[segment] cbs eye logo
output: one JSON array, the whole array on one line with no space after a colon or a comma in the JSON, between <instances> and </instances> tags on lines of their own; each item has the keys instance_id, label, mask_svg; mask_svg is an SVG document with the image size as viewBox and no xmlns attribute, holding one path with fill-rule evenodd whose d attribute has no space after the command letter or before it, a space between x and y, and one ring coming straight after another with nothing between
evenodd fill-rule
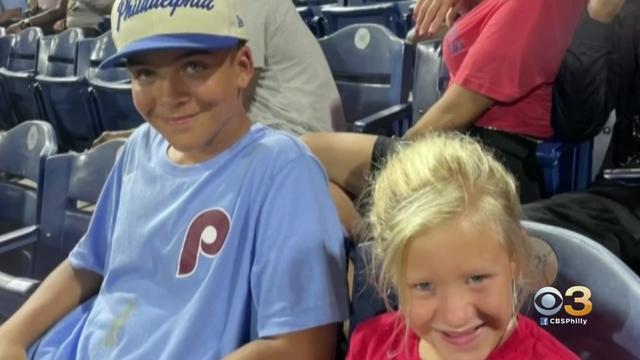
<instances>
[{"instance_id":1,"label":"cbs eye logo","mask_svg":"<svg viewBox=\"0 0 640 360\"><path fill-rule=\"evenodd\" d=\"M555 287L544 287L537 291L534 297L534 306L539 313L546 316L552 316L558 313L564 305L564 309L567 314L578 317L586 316L592 311L593 305L590 300L591 296L591 290L584 286L573 286L566 290L564 297ZM570 304L564 304L566 299L572 300Z\"/></svg>"}]
</instances>

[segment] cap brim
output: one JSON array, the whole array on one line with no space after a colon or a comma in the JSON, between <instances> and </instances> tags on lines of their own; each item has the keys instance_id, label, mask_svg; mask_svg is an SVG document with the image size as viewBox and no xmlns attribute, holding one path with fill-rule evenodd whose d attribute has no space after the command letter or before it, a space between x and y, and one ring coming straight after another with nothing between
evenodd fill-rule
<instances>
[{"instance_id":1,"label":"cap brim","mask_svg":"<svg viewBox=\"0 0 640 360\"><path fill-rule=\"evenodd\" d=\"M202 34L164 34L145 38L131 43L124 47L118 52L105 60L100 64L99 68L106 68L123 65L125 60L132 56L151 51L168 50L214 50L230 48L236 46L241 39L229 36L222 36Z\"/></svg>"}]
</instances>

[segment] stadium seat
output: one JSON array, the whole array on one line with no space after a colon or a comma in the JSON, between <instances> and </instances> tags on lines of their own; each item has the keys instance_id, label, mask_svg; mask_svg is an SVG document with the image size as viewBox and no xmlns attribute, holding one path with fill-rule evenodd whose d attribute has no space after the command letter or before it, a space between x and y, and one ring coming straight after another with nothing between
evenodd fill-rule
<instances>
[{"instance_id":1,"label":"stadium seat","mask_svg":"<svg viewBox=\"0 0 640 360\"><path fill-rule=\"evenodd\" d=\"M129 71L123 66L114 68L103 69L97 68L89 74L88 79L90 87L89 90L94 100L99 128L99 132L108 131L132 129L145 122L134 106L131 91L131 85ZM115 45L110 40L101 44L100 54L115 53ZM109 35L107 39L112 39Z\"/></svg>"},{"instance_id":2,"label":"stadium seat","mask_svg":"<svg viewBox=\"0 0 640 360\"><path fill-rule=\"evenodd\" d=\"M31 271L29 266L31 254L28 246L36 241L38 232L37 227L39 220L38 211L40 207L43 179L44 162L47 157L57 152L57 142L54 130L50 124L42 121L28 121L17 125L0 136L0 270L29 275ZM27 251L18 251L20 247Z\"/></svg>"},{"instance_id":3,"label":"stadium seat","mask_svg":"<svg viewBox=\"0 0 640 360\"><path fill-rule=\"evenodd\" d=\"M404 17L398 5L394 3L382 3L378 4L357 6L326 6L322 8L322 13L327 22L327 34L331 34L342 28L355 24L366 24L370 23L385 26L399 37L404 38L407 32Z\"/></svg>"},{"instance_id":4,"label":"stadium seat","mask_svg":"<svg viewBox=\"0 0 640 360\"><path fill-rule=\"evenodd\" d=\"M77 46L61 45L52 47L49 58L66 58L68 67L73 55L74 60L72 68L66 68L64 72L49 73L48 71L36 76L48 120L56 125L59 132L61 144L66 148L76 151L82 151L90 146L93 141L99 134L97 119L92 99L89 94L89 84L86 77L95 70L103 59L112 54L112 51L105 51L105 48L113 50L104 44L112 42L110 34L105 34L97 38L84 39L77 37ZM78 29L69 30L77 34ZM58 51L65 55L57 55Z\"/></svg>"},{"instance_id":5,"label":"stadium seat","mask_svg":"<svg viewBox=\"0 0 640 360\"><path fill-rule=\"evenodd\" d=\"M325 36L326 32L326 21L321 15L317 15L316 12L321 10L313 10L316 8L309 6L303 7L297 7L298 14L300 15L304 22L317 39Z\"/></svg>"},{"instance_id":6,"label":"stadium seat","mask_svg":"<svg viewBox=\"0 0 640 360\"><path fill-rule=\"evenodd\" d=\"M361 24L348 26L331 35L319 40L321 46L337 85L348 125L355 131L393 135L403 132L400 123L385 123L373 121L380 116L379 111L388 109L389 107L407 102L410 85L410 71L413 60L413 47L408 45L383 26L374 24ZM357 129L354 124L361 119L367 119Z\"/></svg>"},{"instance_id":7,"label":"stadium seat","mask_svg":"<svg viewBox=\"0 0 640 360\"><path fill-rule=\"evenodd\" d=\"M583 318L588 322L584 325L549 325L544 328L583 359L610 359L631 360L640 358L640 315L634 307L640 303L640 278L620 260L598 243L574 232L545 224L523 221L523 225L529 234L544 240L551 246L558 259L558 274L552 286L564 294L567 289L573 286L585 286L591 291L592 311ZM354 279L352 295L352 314L350 320L352 330L361 322L385 311L385 305L370 282L366 271L371 268L368 262L370 254L370 243L363 243L351 252L351 257L354 264ZM531 304L525 306L523 312L539 323L541 316L534 307L532 293ZM571 317L561 312L554 316ZM568 300L564 305L571 304Z\"/></svg>"},{"instance_id":8,"label":"stadium seat","mask_svg":"<svg viewBox=\"0 0 640 360\"><path fill-rule=\"evenodd\" d=\"M0 131L9 129L15 125L14 119L11 115L10 109L7 103L1 86L0 87ZM13 42L13 35L7 36L0 36L0 68L6 68L9 62L11 51L11 46Z\"/></svg>"},{"instance_id":9,"label":"stadium seat","mask_svg":"<svg viewBox=\"0 0 640 360\"><path fill-rule=\"evenodd\" d=\"M37 92L34 85L33 79L36 73L39 57L40 41L42 37L42 30L36 27L32 27L21 31L14 38L11 48L10 56L7 68L0 68L0 79L5 99L9 110L4 116L11 116L14 123L43 118L41 108L37 96Z\"/></svg>"},{"instance_id":10,"label":"stadium seat","mask_svg":"<svg viewBox=\"0 0 640 360\"><path fill-rule=\"evenodd\" d=\"M68 254L87 229L91 215L90 206L96 203L102 188L114 163L118 152L125 140L112 140L84 153L70 153L55 155L48 158L46 163L42 195L42 205L40 209L40 221L37 240L33 245L33 275L26 277L5 271L0 273L0 322L12 314L36 288L41 280L49 274Z\"/></svg>"}]
</instances>

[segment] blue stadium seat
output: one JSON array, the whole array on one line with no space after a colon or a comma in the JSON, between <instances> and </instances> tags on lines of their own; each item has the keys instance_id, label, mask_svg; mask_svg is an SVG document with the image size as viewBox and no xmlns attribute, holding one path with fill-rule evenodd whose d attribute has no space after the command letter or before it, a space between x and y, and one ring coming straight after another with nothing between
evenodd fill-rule
<instances>
[{"instance_id":1,"label":"blue stadium seat","mask_svg":"<svg viewBox=\"0 0 640 360\"><path fill-rule=\"evenodd\" d=\"M371 133L378 133L390 135L398 134L403 131L398 123L392 123L379 126L380 122L366 120L365 125L356 128L352 125L362 119L376 119L381 111L395 105L407 102L410 86L410 71L413 60L413 48L397 37L384 26L373 24L350 25L329 36L318 40L321 46L337 85L341 98L348 126L352 126L352 130Z\"/></svg>"},{"instance_id":2,"label":"blue stadium seat","mask_svg":"<svg viewBox=\"0 0 640 360\"><path fill-rule=\"evenodd\" d=\"M89 147L95 138L99 135L97 122L92 100L89 95L89 85L86 78L90 72L94 71L102 60L112 53L104 51L104 43L112 41L109 33L96 38L82 39L80 29L72 29L58 36L70 37L73 33L75 45L61 39L53 45L49 53L49 63L64 60L64 66L55 65L60 69L47 69L35 77L41 92L47 120L55 124L60 138L61 144L66 148L76 151L81 151Z\"/></svg>"},{"instance_id":3,"label":"blue stadium seat","mask_svg":"<svg viewBox=\"0 0 640 360\"><path fill-rule=\"evenodd\" d=\"M530 235L544 240L551 246L558 259L558 274L552 285L563 294L571 286L585 286L591 290L590 300L593 305L592 312L585 316L588 324L567 326L557 325L549 325L544 328L583 359L612 359L631 360L640 358L640 315L635 308L640 302L640 278L620 260L598 243L575 232L544 224L523 221L523 225ZM352 312L350 323L352 329L364 320L386 311L384 304L373 286L369 283L366 271L370 268L368 261L371 249L369 242L360 245L350 253L354 266L354 279L352 295ZM532 303L522 311L538 322L540 317ZM566 317L561 312L557 317Z\"/></svg>"},{"instance_id":4,"label":"blue stadium seat","mask_svg":"<svg viewBox=\"0 0 640 360\"><path fill-rule=\"evenodd\" d=\"M36 73L39 56L40 41L42 36L42 31L40 28L32 27L21 31L15 36L12 44L8 67L6 68L0 68L0 79L6 103L9 105L10 115L16 123L28 120L43 119L43 115L37 97L37 92L35 89L33 79Z\"/></svg>"},{"instance_id":5,"label":"blue stadium seat","mask_svg":"<svg viewBox=\"0 0 640 360\"><path fill-rule=\"evenodd\" d=\"M90 205L95 204L117 156L118 151L124 143L124 140L111 140L85 153L69 153L51 156L47 159L42 194L42 205L40 209L40 221L37 241L33 247L33 275L26 277L5 271L0 273L0 322L12 314L36 288L41 280L49 274L68 254L87 229L91 216Z\"/></svg>"},{"instance_id":6,"label":"blue stadium seat","mask_svg":"<svg viewBox=\"0 0 640 360\"><path fill-rule=\"evenodd\" d=\"M549 225L526 221L522 223L530 235L543 239L552 247L558 259L559 274L552 285L562 293L572 286L586 286L591 292L590 300L593 305L592 312L585 316L587 324L583 326L559 326L549 325L544 328L584 359L640 359L640 314L634 308L640 301L640 278L616 256L595 241L571 231ZM542 317L532 305L527 315L538 320ZM563 317L563 312L554 316Z\"/></svg>"},{"instance_id":7,"label":"blue stadium seat","mask_svg":"<svg viewBox=\"0 0 640 360\"><path fill-rule=\"evenodd\" d=\"M326 6L321 9L324 17L327 21L327 34L331 34L342 28L355 24L362 24L369 23L378 24L386 27L396 34L399 38L405 38L407 31L404 18L398 5L394 3L377 4L358 6Z\"/></svg>"},{"instance_id":8,"label":"blue stadium seat","mask_svg":"<svg viewBox=\"0 0 640 360\"><path fill-rule=\"evenodd\" d=\"M304 22L317 39L325 36L326 32L326 20L321 16L316 13L321 11L315 7L307 6L302 7L297 7L298 14L300 15Z\"/></svg>"},{"instance_id":9,"label":"blue stadium seat","mask_svg":"<svg viewBox=\"0 0 640 360\"><path fill-rule=\"evenodd\" d=\"M88 77L91 93L95 103L98 123L99 125L99 132L107 131L133 129L145 121L134 107L131 91L131 85L129 71L123 66L106 69L96 68ZM115 53L115 46L112 41L103 44L102 53Z\"/></svg>"},{"instance_id":10,"label":"blue stadium seat","mask_svg":"<svg viewBox=\"0 0 640 360\"><path fill-rule=\"evenodd\" d=\"M43 179L44 162L47 157L57 152L57 142L54 130L50 124L42 121L28 121L20 124L0 135L0 270L10 270L14 272L28 275L31 273L29 265L31 253L27 247L25 252L18 250L36 242L37 237L37 226L39 222L38 209L40 208Z\"/></svg>"},{"instance_id":11,"label":"blue stadium seat","mask_svg":"<svg viewBox=\"0 0 640 360\"><path fill-rule=\"evenodd\" d=\"M14 119L11 115L10 109L7 103L1 86L0 87L0 131L9 129L15 125ZM7 36L0 36L0 68L5 68L8 66L11 52L11 44L12 46L14 35L9 35Z\"/></svg>"}]
</instances>

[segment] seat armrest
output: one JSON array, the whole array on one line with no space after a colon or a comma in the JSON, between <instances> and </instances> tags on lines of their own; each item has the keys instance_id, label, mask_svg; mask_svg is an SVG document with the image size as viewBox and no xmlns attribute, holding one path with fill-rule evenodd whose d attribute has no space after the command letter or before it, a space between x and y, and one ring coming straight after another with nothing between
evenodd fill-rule
<instances>
[{"instance_id":1,"label":"seat armrest","mask_svg":"<svg viewBox=\"0 0 640 360\"><path fill-rule=\"evenodd\" d=\"M402 136L411 125L412 113L412 103L406 103L404 104L396 105L377 112L354 122L353 131L365 133L380 133L381 130L386 131L386 135Z\"/></svg>"},{"instance_id":2,"label":"seat armrest","mask_svg":"<svg viewBox=\"0 0 640 360\"><path fill-rule=\"evenodd\" d=\"M15 249L19 248L35 243L38 239L38 235L39 227L36 225L33 225L25 227L0 235L0 254L6 253Z\"/></svg>"},{"instance_id":3,"label":"seat armrest","mask_svg":"<svg viewBox=\"0 0 640 360\"><path fill-rule=\"evenodd\" d=\"M6 293L16 296L25 298L32 294L39 285L41 281L33 279L13 276L0 271L0 291Z\"/></svg>"}]
</instances>

